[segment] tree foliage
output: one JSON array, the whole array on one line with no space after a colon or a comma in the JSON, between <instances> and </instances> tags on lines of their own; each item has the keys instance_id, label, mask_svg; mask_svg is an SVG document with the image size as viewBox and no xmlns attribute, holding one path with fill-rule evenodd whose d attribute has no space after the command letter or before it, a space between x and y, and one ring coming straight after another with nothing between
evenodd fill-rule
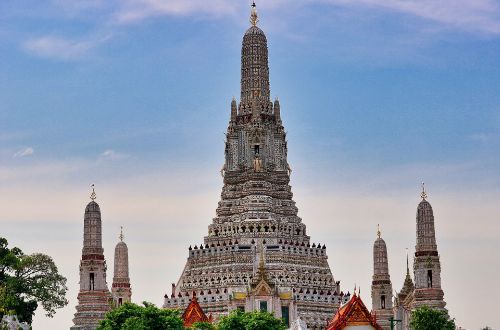
<instances>
[{"instance_id":1,"label":"tree foliage","mask_svg":"<svg viewBox=\"0 0 500 330\"><path fill-rule=\"evenodd\" d=\"M160 309L148 302L143 302L143 306L131 303L126 303L119 307L107 313L105 319L100 324L97 330L162 330L166 329L173 330L179 330L184 329L183 322L180 316L180 312L176 310Z\"/></svg>"},{"instance_id":2,"label":"tree foliage","mask_svg":"<svg viewBox=\"0 0 500 330\"><path fill-rule=\"evenodd\" d=\"M57 267L51 257L40 253L29 255L25 255L20 249L16 247L9 249L7 240L0 237L0 317L7 313L16 313L20 321L31 324L33 315L39 304L41 304L46 313L46 316L51 317L55 314L56 309L64 307L68 302L65 297L67 291L66 282L66 278L59 274Z\"/></svg>"},{"instance_id":3,"label":"tree foliage","mask_svg":"<svg viewBox=\"0 0 500 330\"><path fill-rule=\"evenodd\" d=\"M214 324L213 324L209 322L195 322L190 328L190 329L195 330L215 330L217 329Z\"/></svg>"},{"instance_id":4,"label":"tree foliage","mask_svg":"<svg viewBox=\"0 0 500 330\"><path fill-rule=\"evenodd\" d=\"M217 325L217 330L285 330L286 328L283 320L275 318L273 315L267 312L262 312L258 311L254 312L243 312L239 310L235 310L227 316L221 318Z\"/></svg>"},{"instance_id":5,"label":"tree foliage","mask_svg":"<svg viewBox=\"0 0 500 330\"><path fill-rule=\"evenodd\" d=\"M419 308L412 312L410 320L410 329L415 330L454 330L456 327L454 319L450 319L447 313L448 312L428 308L427 305Z\"/></svg>"}]
</instances>

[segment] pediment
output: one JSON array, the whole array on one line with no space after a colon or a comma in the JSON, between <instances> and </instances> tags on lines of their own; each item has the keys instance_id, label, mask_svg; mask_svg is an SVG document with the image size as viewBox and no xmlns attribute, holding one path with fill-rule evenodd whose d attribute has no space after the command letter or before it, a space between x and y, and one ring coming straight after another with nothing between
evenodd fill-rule
<instances>
[{"instance_id":1,"label":"pediment","mask_svg":"<svg viewBox=\"0 0 500 330\"><path fill-rule=\"evenodd\" d=\"M263 279L257 284L257 285L254 290L254 294L260 296L267 296L272 295L273 291L269 284Z\"/></svg>"}]
</instances>

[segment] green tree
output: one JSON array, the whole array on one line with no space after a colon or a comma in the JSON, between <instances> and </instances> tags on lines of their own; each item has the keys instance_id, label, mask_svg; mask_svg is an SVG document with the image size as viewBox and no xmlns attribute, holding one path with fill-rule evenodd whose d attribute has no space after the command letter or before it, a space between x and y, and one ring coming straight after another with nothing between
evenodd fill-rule
<instances>
[{"instance_id":1,"label":"green tree","mask_svg":"<svg viewBox=\"0 0 500 330\"><path fill-rule=\"evenodd\" d=\"M419 308L412 312L410 320L410 329L415 330L455 330L456 326L454 320L449 318L448 312L432 309L424 306Z\"/></svg>"},{"instance_id":2,"label":"green tree","mask_svg":"<svg viewBox=\"0 0 500 330\"><path fill-rule=\"evenodd\" d=\"M190 328L190 329L195 330L216 330L216 329L215 325L209 322L195 322Z\"/></svg>"},{"instance_id":3,"label":"green tree","mask_svg":"<svg viewBox=\"0 0 500 330\"><path fill-rule=\"evenodd\" d=\"M283 320L276 318L271 314L267 312L262 312L258 311L254 312L243 312L239 310L235 310L227 316L221 318L217 325L217 330L285 330L286 328Z\"/></svg>"},{"instance_id":4,"label":"green tree","mask_svg":"<svg viewBox=\"0 0 500 330\"><path fill-rule=\"evenodd\" d=\"M162 330L166 329L171 330L183 330L184 328L182 319L181 319L179 310L173 310L161 309L148 302L143 302L143 306L131 303L126 303L119 307L107 313L105 319L101 321L98 330Z\"/></svg>"},{"instance_id":5,"label":"green tree","mask_svg":"<svg viewBox=\"0 0 500 330\"><path fill-rule=\"evenodd\" d=\"M13 313L17 314L19 321L31 324L33 315L39 304L41 304L46 313L46 316L51 317L55 314L56 309L66 306L68 302L65 297L67 291L66 282L66 278L59 274L57 267L51 257L44 254L38 253L30 255L26 255L18 248L9 249L7 240L4 238L0 238L0 317L7 313Z\"/></svg>"}]
</instances>

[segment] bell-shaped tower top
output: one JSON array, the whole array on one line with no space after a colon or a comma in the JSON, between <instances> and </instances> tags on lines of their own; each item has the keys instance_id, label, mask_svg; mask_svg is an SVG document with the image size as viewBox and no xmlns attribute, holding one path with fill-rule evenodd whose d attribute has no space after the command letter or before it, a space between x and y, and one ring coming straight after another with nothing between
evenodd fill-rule
<instances>
[{"instance_id":1,"label":"bell-shaped tower top","mask_svg":"<svg viewBox=\"0 0 500 330\"><path fill-rule=\"evenodd\" d=\"M268 54L267 39L263 31L257 25L259 20L257 14L255 3L253 2L250 19L251 27L245 33L242 44L241 63L241 102L245 105L251 105L253 99L255 98L260 101L269 102L270 98L269 70L268 61Z\"/></svg>"},{"instance_id":2,"label":"bell-shaped tower top","mask_svg":"<svg viewBox=\"0 0 500 330\"><path fill-rule=\"evenodd\" d=\"M417 230L416 235L417 241L416 248L416 252L427 251L437 251L436 239L435 234L434 219L433 210L431 204L427 200L428 196L423 183L422 188L421 196L422 200L419 204L417 208L416 223L417 221Z\"/></svg>"}]
</instances>

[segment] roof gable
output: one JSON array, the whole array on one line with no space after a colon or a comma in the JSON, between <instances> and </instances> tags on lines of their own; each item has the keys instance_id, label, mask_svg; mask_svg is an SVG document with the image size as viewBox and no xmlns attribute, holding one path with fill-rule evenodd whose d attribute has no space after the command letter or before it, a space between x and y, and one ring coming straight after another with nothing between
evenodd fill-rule
<instances>
[{"instance_id":1,"label":"roof gable","mask_svg":"<svg viewBox=\"0 0 500 330\"><path fill-rule=\"evenodd\" d=\"M211 318L209 319L203 311L201 307L198 302L196 297L193 297L190 303L185 310L182 316L183 322L184 320L184 325L185 327L189 327L193 324L197 322L211 322Z\"/></svg>"},{"instance_id":2,"label":"roof gable","mask_svg":"<svg viewBox=\"0 0 500 330\"><path fill-rule=\"evenodd\" d=\"M344 328L348 326L367 325L371 325L374 329L381 330L383 329L376 322L375 318L368 310L361 299L358 295L354 294L347 304L340 308L332 319L327 326L327 330L339 330Z\"/></svg>"}]
</instances>

